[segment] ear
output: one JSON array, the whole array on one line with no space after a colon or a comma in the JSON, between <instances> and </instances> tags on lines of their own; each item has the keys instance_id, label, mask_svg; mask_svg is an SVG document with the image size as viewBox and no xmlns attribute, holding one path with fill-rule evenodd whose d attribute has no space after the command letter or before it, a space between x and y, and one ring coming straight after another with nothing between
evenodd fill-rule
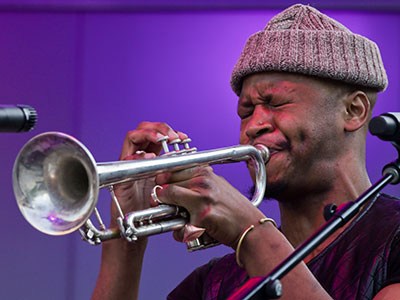
<instances>
[{"instance_id":1,"label":"ear","mask_svg":"<svg viewBox=\"0 0 400 300\"><path fill-rule=\"evenodd\" d=\"M345 131L350 132L355 131L359 129L364 126L364 124L368 121L368 117L371 109L370 102L367 96L364 92L360 91L356 91L346 96L344 100L345 105L344 126Z\"/></svg>"}]
</instances>

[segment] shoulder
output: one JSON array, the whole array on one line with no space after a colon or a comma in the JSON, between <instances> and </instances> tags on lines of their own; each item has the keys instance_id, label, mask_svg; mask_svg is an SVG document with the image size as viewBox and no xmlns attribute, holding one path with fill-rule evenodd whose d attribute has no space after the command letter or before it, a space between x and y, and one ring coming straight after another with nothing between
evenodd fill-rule
<instances>
[{"instance_id":1,"label":"shoulder","mask_svg":"<svg viewBox=\"0 0 400 300\"><path fill-rule=\"evenodd\" d=\"M380 194L375 201L374 201L365 209L364 216L358 221L362 224L369 224L375 227L383 227L381 228L390 227L397 227L396 224L400 225L400 199L396 197L385 194Z\"/></svg>"},{"instance_id":2,"label":"shoulder","mask_svg":"<svg viewBox=\"0 0 400 300\"><path fill-rule=\"evenodd\" d=\"M361 223L369 227L374 227L378 230L387 233L391 232L393 237L399 233L400 227L400 199L386 194L381 194L366 214L364 219Z\"/></svg>"},{"instance_id":3,"label":"shoulder","mask_svg":"<svg viewBox=\"0 0 400 300\"><path fill-rule=\"evenodd\" d=\"M394 242L399 238L400 232L400 199L386 194L379 194L379 196L373 201L368 204L360 213L359 217L349 226L349 230L343 235L342 239L346 241L346 244L352 244L357 245L361 252L365 253L365 249L369 249L369 253L373 255L380 253L386 253L386 258Z\"/></svg>"},{"instance_id":4,"label":"shoulder","mask_svg":"<svg viewBox=\"0 0 400 300\"><path fill-rule=\"evenodd\" d=\"M387 241L386 249L387 255L387 261L386 272L387 276L385 282L384 280L383 286L386 287L396 284L397 288L399 287L400 279L400 198L394 197L387 195L382 195L382 201L376 204L381 206L386 212L379 221L377 220L379 226L392 226L392 232L391 236L388 236Z\"/></svg>"},{"instance_id":5,"label":"shoulder","mask_svg":"<svg viewBox=\"0 0 400 300\"><path fill-rule=\"evenodd\" d=\"M363 295L370 300L377 292L388 285L399 282L400 262L400 202L397 198L383 194L377 197L366 205L345 231L316 257L308 263L310 269L328 292L337 299L356 299L358 295ZM326 270L333 270L327 273Z\"/></svg>"},{"instance_id":6,"label":"shoulder","mask_svg":"<svg viewBox=\"0 0 400 300\"><path fill-rule=\"evenodd\" d=\"M400 198L386 194L380 194L378 197L376 203L375 201L375 206L379 207L380 208L385 209L389 208L394 209L398 214L400 211Z\"/></svg>"},{"instance_id":7,"label":"shoulder","mask_svg":"<svg viewBox=\"0 0 400 300\"><path fill-rule=\"evenodd\" d=\"M182 300L186 299L190 300L199 299L215 299L214 296L218 295L221 289L225 290L225 284L222 284L233 272L236 266L235 257L232 253L219 258L213 258L207 263L197 268L188 276L168 295L167 299L170 300L177 299Z\"/></svg>"},{"instance_id":8,"label":"shoulder","mask_svg":"<svg viewBox=\"0 0 400 300\"><path fill-rule=\"evenodd\" d=\"M207 263L197 268L190 274L167 296L167 300L173 300L177 299L181 300L198 299L198 300L202 299L203 289L204 284L210 271L213 267L218 261L218 258L214 258Z\"/></svg>"},{"instance_id":9,"label":"shoulder","mask_svg":"<svg viewBox=\"0 0 400 300\"><path fill-rule=\"evenodd\" d=\"M207 276L204 286L204 299L224 299L228 298L231 293L236 289L241 286L248 277L246 270L238 266L236 262L236 257L234 253L232 253L224 256L216 261L210 270Z\"/></svg>"}]
</instances>

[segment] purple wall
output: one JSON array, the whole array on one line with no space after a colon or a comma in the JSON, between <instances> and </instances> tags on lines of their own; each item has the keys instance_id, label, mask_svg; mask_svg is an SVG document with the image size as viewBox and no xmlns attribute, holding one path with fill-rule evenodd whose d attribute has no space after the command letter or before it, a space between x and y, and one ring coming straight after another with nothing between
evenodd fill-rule
<instances>
[{"instance_id":1,"label":"purple wall","mask_svg":"<svg viewBox=\"0 0 400 300\"><path fill-rule=\"evenodd\" d=\"M277 11L269 10L206 11L103 13L85 12L56 13L34 12L0 12L0 99L3 104L29 103L39 111L39 123L32 133L0 135L0 158L2 169L1 177L4 206L0 213L0 225L3 229L0 263L0 299L88 299L94 286L99 266L101 247L92 247L80 241L78 234L62 237L50 237L36 231L27 224L18 211L12 191L11 176L12 165L18 151L30 137L46 131L62 131L75 135L91 150L97 161L117 160L125 133L144 120L166 122L175 128L186 132L193 139L193 145L202 150L237 144L239 121L235 114L237 100L229 85L230 72L248 36L264 27L267 21ZM187 253L184 245L174 242L170 234L151 237L145 259L139 299L161 299L194 267L231 250L223 246L192 254ZM400 111L400 89L397 83L400 79L400 67L398 55L400 51L400 14L388 13L325 11L356 32L365 35L379 44L390 80L389 89L380 96L375 112ZM394 158L395 152L390 145L373 137L368 137L367 160L372 180L377 180L383 165ZM250 184L244 165L217 167L218 172L227 177L240 191L245 191ZM102 190L98 208L107 216L110 203L108 194ZM270 216L279 218L275 203L263 204L262 209ZM385 189L390 193L400 196L399 186Z\"/></svg>"}]
</instances>

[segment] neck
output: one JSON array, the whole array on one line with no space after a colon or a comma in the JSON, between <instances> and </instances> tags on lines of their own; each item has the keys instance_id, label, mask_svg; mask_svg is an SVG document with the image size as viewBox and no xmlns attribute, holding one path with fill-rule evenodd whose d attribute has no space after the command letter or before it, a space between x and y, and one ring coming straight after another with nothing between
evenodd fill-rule
<instances>
[{"instance_id":1,"label":"neck","mask_svg":"<svg viewBox=\"0 0 400 300\"><path fill-rule=\"evenodd\" d=\"M282 231L294 247L297 247L315 232L326 222L323 216L324 207L329 204L334 204L338 205L354 200L362 194L371 184L367 175L364 165L360 167L351 169L347 168L336 168L335 173L334 181L327 190L323 190L318 193L305 193L300 195L292 196L291 199L286 199L279 201L279 205L281 213L281 225ZM343 231L345 227L342 227L342 230L338 230L333 236L328 239L324 245L331 242L335 237Z\"/></svg>"}]
</instances>

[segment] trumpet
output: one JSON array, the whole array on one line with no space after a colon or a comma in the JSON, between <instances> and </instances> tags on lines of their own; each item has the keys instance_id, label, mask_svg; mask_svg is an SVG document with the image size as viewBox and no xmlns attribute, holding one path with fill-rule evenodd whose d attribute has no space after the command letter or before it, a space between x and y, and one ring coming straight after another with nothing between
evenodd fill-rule
<instances>
[{"instance_id":1,"label":"trumpet","mask_svg":"<svg viewBox=\"0 0 400 300\"><path fill-rule=\"evenodd\" d=\"M130 241L134 241L139 237L157 234L182 228L188 221L188 214L183 208L164 204L146 210L123 213L113 191L113 185L120 183L153 177L167 171L171 172L202 165L210 165L251 160L255 170L255 190L251 202L257 207L262 201L266 186L266 174L265 165L269 158L269 149L262 145L241 145L199 152L188 146L189 139L181 142L185 148L180 149L177 141L173 142L174 150L170 152L165 138L160 141L164 150L164 155L148 160L120 161L97 163L90 152L80 141L69 135L58 132L47 132L35 136L24 145L16 159L13 170L13 187L18 206L25 219L37 230L50 235L64 235L79 230L84 240L95 245L111 239L123 237ZM106 228L96 207L98 199L99 189L107 186L119 211L118 223L120 228ZM205 248L218 243L203 233L202 239L191 242L188 246L189 251ZM90 219L91 214L96 214L100 229L93 225Z\"/></svg>"}]
</instances>

